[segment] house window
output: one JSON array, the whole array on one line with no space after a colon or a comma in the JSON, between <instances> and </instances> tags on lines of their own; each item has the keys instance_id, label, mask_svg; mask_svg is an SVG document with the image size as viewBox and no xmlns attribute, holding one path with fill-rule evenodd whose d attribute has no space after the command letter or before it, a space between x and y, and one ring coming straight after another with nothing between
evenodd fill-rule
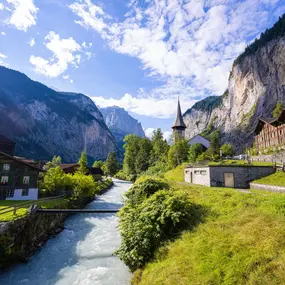
<instances>
[{"instance_id":1,"label":"house window","mask_svg":"<svg viewBox=\"0 0 285 285\"><path fill-rule=\"evenodd\" d=\"M203 170L201 171L200 172L201 175L206 175L207 173L207 171L205 170Z\"/></svg>"},{"instance_id":2,"label":"house window","mask_svg":"<svg viewBox=\"0 0 285 285\"><path fill-rule=\"evenodd\" d=\"M14 196L14 190L13 189L9 189L8 191L7 189L6 196L8 198L13 198Z\"/></svg>"},{"instance_id":3,"label":"house window","mask_svg":"<svg viewBox=\"0 0 285 285\"><path fill-rule=\"evenodd\" d=\"M9 176L2 176L1 179L1 184L3 185L7 185L9 181Z\"/></svg>"},{"instance_id":4,"label":"house window","mask_svg":"<svg viewBox=\"0 0 285 285\"><path fill-rule=\"evenodd\" d=\"M23 184L29 184L30 182L30 176L24 176L23 179Z\"/></svg>"},{"instance_id":5,"label":"house window","mask_svg":"<svg viewBox=\"0 0 285 285\"><path fill-rule=\"evenodd\" d=\"M28 196L29 194L29 189L22 189L22 196Z\"/></svg>"},{"instance_id":6,"label":"house window","mask_svg":"<svg viewBox=\"0 0 285 285\"><path fill-rule=\"evenodd\" d=\"M4 164L3 166L3 170L8 171L10 170L10 164Z\"/></svg>"}]
</instances>

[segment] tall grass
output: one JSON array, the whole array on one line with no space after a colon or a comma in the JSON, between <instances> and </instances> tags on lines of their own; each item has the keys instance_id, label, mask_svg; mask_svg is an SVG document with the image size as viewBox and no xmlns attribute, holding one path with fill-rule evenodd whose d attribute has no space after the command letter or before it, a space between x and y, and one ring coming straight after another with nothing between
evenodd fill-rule
<instances>
[{"instance_id":1,"label":"tall grass","mask_svg":"<svg viewBox=\"0 0 285 285\"><path fill-rule=\"evenodd\" d=\"M187 190L189 197L192 202L202 206L205 210L204 215L204 222L200 224L192 231L185 231L180 238L173 242L168 243L157 251L155 259L143 269L136 272L132 280L132 284L147 285L151 284L168 285L177 284L181 285L214 284L258 284L262 285L285 284L285 195L276 193L256 192L251 194L241 193L233 189L210 188L199 186L195 187L173 182L172 186L179 189Z\"/></svg>"}]
</instances>

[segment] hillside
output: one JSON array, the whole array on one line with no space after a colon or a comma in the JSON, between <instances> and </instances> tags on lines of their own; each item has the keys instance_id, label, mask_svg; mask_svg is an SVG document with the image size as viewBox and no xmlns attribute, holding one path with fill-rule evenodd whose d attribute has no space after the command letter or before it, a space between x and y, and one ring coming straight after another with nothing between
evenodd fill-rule
<instances>
[{"instance_id":1,"label":"hillside","mask_svg":"<svg viewBox=\"0 0 285 285\"><path fill-rule=\"evenodd\" d=\"M140 137L145 137L145 134L142 127L140 123L130 115L124 109L119 107L113 106L114 107L101 108L100 110L102 113L104 117L106 124L111 131L119 145L122 146L124 137L129 134L134 134Z\"/></svg>"},{"instance_id":2,"label":"hillside","mask_svg":"<svg viewBox=\"0 0 285 285\"><path fill-rule=\"evenodd\" d=\"M10 138L16 142L16 155L37 159L51 159L53 155L60 155L64 162L76 162L85 146L90 160L105 159L110 151L117 151L117 145L115 139L106 125L102 115L92 100L83 94L63 93L57 92L38 82L32 80L22 73L0 66L0 133Z\"/></svg>"},{"instance_id":3,"label":"hillside","mask_svg":"<svg viewBox=\"0 0 285 285\"><path fill-rule=\"evenodd\" d=\"M259 117L271 117L274 108L278 100L285 104L285 14L279 20L272 28L261 34L261 37L252 44L246 48L245 52L239 56L233 65L230 75L228 88L223 96L209 97L197 103L190 109L185 112L184 119L187 127L186 132L186 137L190 138L208 128L212 127L221 129L223 136L223 141L233 143L239 151L246 147L251 145L253 141L253 133Z\"/></svg>"}]
</instances>

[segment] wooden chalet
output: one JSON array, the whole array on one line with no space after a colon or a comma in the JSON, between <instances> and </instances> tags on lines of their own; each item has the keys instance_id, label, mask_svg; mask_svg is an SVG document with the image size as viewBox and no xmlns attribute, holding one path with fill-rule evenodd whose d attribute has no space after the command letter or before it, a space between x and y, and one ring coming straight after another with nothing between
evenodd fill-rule
<instances>
[{"instance_id":1,"label":"wooden chalet","mask_svg":"<svg viewBox=\"0 0 285 285\"><path fill-rule=\"evenodd\" d=\"M280 145L285 145L285 111L284 109L278 118L270 118L268 119L264 118L260 118L256 127L255 132L255 145L258 151L264 149Z\"/></svg>"},{"instance_id":2,"label":"wooden chalet","mask_svg":"<svg viewBox=\"0 0 285 285\"><path fill-rule=\"evenodd\" d=\"M0 134L0 151L12 156L14 155L15 149L15 145L16 143L4 136Z\"/></svg>"},{"instance_id":3,"label":"wooden chalet","mask_svg":"<svg viewBox=\"0 0 285 285\"><path fill-rule=\"evenodd\" d=\"M0 201L5 199L10 200L38 200L38 175L42 170L21 160L19 160L14 157L7 154L3 152L0 152Z\"/></svg>"},{"instance_id":4,"label":"wooden chalet","mask_svg":"<svg viewBox=\"0 0 285 285\"><path fill-rule=\"evenodd\" d=\"M77 163L72 163L68 164L61 164L59 165L60 167L64 172L64 173L69 174L74 174L78 168L79 166L79 164Z\"/></svg>"}]
</instances>

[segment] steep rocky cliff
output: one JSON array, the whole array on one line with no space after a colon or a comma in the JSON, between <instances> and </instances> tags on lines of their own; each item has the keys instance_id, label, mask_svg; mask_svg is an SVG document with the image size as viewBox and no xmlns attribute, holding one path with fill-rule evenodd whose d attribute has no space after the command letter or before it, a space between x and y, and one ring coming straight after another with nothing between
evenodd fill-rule
<instances>
[{"instance_id":1,"label":"steep rocky cliff","mask_svg":"<svg viewBox=\"0 0 285 285\"><path fill-rule=\"evenodd\" d=\"M100 109L104 117L106 124L109 128L113 134L116 139L117 142L121 145L125 136L129 134L134 134L141 137L145 137L145 134L141 125L138 121L131 116L122 108L120 108L115 106L113 107L109 107Z\"/></svg>"},{"instance_id":2,"label":"steep rocky cliff","mask_svg":"<svg viewBox=\"0 0 285 285\"><path fill-rule=\"evenodd\" d=\"M82 94L66 93L60 93L55 91L40 83L33 81L23 74L19 72L2 67L0 67L0 133L12 139L16 142L16 154L22 156L37 159L51 159L53 155L60 155L65 162L76 162L85 146L90 160L105 159L110 151L118 151L116 141L105 123L102 115L92 100Z\"/></svg>"},{"instance_id":3,"label":"steep rocky cliff","mask_svg":"<svg viewBox=\"0 0 285 285\"><path fill-rule=\"evenodd\" d=\"M278 100L285 104L285 16L283 16L275 26L271 29L262 34L260 39L255 41L235 62L230 75L228 89L223 96L216 96L209 97L197 103L190 109L185 112L184 119L187 127L186 132L187 139L199 133L210 133L212 128L220 128L223 135L223 141L233 143L239 151L246 147L251 146L253 139L253 133L259 117L272 117L272 112Z\"/></svg>"}]
</instances>

